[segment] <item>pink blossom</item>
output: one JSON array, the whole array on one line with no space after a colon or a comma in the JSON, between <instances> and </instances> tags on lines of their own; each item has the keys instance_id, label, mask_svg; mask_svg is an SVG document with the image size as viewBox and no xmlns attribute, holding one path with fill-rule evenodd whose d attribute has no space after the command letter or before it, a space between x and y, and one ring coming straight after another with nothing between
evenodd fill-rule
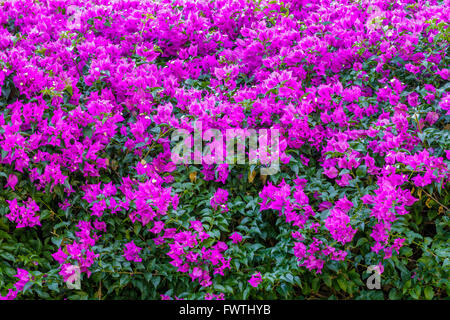
<instances>
[{"instance_id":1,"label":"pink blossom","mask_svg":"<svg viewBox=\"0 0 450 320\"><path fill-rule=\"evenodd\" d=\"M134 241L128 242L130 243L125 244L124 253L123 257L124 256L126 260L131 261L138 262L142 262L142 258L139 256L139 252L143 249L134 244Z\"/></svg>"},{"instance_id":2,"label":"pink blossom","mask_svg":"<svg viewBox=\"0 0 450 320\"><path fill-rule=\"evenodd\" d=\"M236 244L242 241L243 238L242 237L239 233L235 232L230 236L230 239L232 239L232 243L235 244Z\"/></svg>"},{"instance_id":3,"label":"pink blossom","mask_svg":"<svg viewBox=\"0 0 450 320\"><path fill-rule=\"evenodd\" d=\"M18 179L16 175L12 174L11 174L8 176L7 183L4 188L9 187L14 190L15 190L15 187L18 181Z\"/></svg>"},{"instance_id":4,"label":"pink blossom","mask_svg":"<svg viewBox=\"0 0 450 320\"><path fill-rule=\"evenodd\" d=\"M253 274L248 282L250 283L250 285L256 288L262 282L262 278L261 273L257 272L258 273Z\"/></svg>"}]
</instances>

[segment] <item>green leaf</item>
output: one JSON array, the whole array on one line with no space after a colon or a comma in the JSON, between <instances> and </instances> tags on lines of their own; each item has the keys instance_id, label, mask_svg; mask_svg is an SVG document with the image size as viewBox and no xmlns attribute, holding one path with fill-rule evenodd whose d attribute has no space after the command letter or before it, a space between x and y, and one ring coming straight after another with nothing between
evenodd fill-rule
<instances>
[{"instance_id":1,"label":"green leaf","mask_svg":"<svg viewBox=\"0 0 450 320\"><path fill-rule=\"evenodd\" d=\"M339 286L343 291L347 291L347 280L343 278L339 278L338 277L337 282Z\"/></svg>"},{"instance_id":2,"label":"green leaf","mask_svg":"<svg viewBox=\"0 0 450 320\"><path fill-rule=\"evenodd\" d=\"M389 292L389 299L392 300L397 300L401 298L401 296L397 289L396 288L392 288Z\"/></svg>"},{"instance_id":3,"label":"green leaf","mask_svg":"<svg viewBox=\"0 0 450 320\"><path fill-rule=\"evenodd\" d=\"M420 297L421 292L421 288L417 286L418 287L415 287L410 293L412 298L413 297L415 299L419 299Z\"/></svg>"},{"instance_id":4,"label":"green leaf","mask_svg":"<svg viewBox=\"0 0 450 320\"><path fill-rule=\"evenodd\" d=\"M424 291L425 298L428 300L431 300L434 296L434 292L432 287L428 286L427 286Z\"/></svg>"},{"instance_id":5,"label":"green leaf","mask_svg":"<svg viewBox=\"0 0 450 320\"><path fill-rule=\"evenodd\" d=\"M10 253L6 252L2 252L1 254L0 252L0 257L1 257L12 262L15 262L16 261L16 257Z\"/></svg>"},{"instance_id":6,"label":"green leaf","mask_svg":"<svg viewBox=\"0 0 450 320\"><path fill-rule=\"evenodd\" d=\"M331 288L332 284L332 280L330 276L331 275L326 274L323 276L323 280L326 285Z\"/></svg>"},{"instance_id":7,"label":"green leaf","mask_svg":"<svg viewBox=\"0 0 450 320\"><path fill-rule=\"evenodd\" d=\"M361 167L360 165L356 171L356 175L360 177L363 177L367 175L367 167L365 165L361 165Z\"/></svg>"},{"instance_id":8,"label":"green leaf","mask_svg":"<svg viewBox=\"0 0 450 320\"><path fill-rule=\"evenodd\" d=\"M320 279L318 278L314 278L312 282L312 290L313 292L317 292L319 289Z\"/></svg>"},{"instance_id":9,"label":"green leaf","mask_svg":"<svg viewBox=\"0 0 450 320\"><path fill-rule=\"evenodd\" d=\"M243 293L243 300L246 300L248 297L250 292L250 288L251 287L247 286Z\"/></svg>"}]
</instances>

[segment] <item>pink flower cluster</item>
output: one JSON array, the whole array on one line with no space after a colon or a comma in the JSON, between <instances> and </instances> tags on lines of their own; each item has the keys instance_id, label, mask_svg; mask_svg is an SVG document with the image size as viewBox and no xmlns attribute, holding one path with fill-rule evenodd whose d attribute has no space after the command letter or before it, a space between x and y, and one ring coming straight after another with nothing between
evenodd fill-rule
<instances>
[{"instance_id":1,"label":"pink flower cluster","mask_svg":"<svg viewBox=\"0 0 450 320\"><path fill-rule=\"evenodd\" d=\"M91 272L89 269L99 255L94 253L92 249L101 236L96 233L96 229L105 231L106 227L104 223L96 221L93 228L91 221L79 221L77 226L79 230L75 234L79 240L66 245L66 250L64 251L60 248L51 256L61 265L61 269L60 274L66 282L75 272L74 265L77 265L80 271L90 276Z\"/></svg>"},{"instance_id":2,"label":"pink flower cluster","mask_svg":"<svg viewBox=\"0 0 450 320\"><path fill-rule=\"evenodd\" d=\"M19 280L14 284L15 289L8 289L8 292L5 297L0 294L0 300L14 300L19 292L23 291L24 288L27 283L32 280L30 275L28 271L23 269L17 268L17 274L13 277L17 277Z\"/></svg>"},{"instance_id":3,"label":"pink flower cluster","mask_svg":"<svg viewBox=\"0 0 450 320\"><path fill-rule=\"evenodd\" d=\"M450 72L442 32L431 26L448 21L450 1L369 1L365 0L261 1L225 0L203 1L184 0L106 1L59 0L33 1L16 0L0 3L0 78L2 111L0 115L0 160L9 210L4 216L18 228L41 226L43 205L48 205L54 216L63 217L58 209L66 211L66 217L78 231L65 234L64 241L53 255L65 280L73 274L73 263L89 276L99 254L94 247L103 241L99 234L109 232L107 220L123 216L127 224L141 227L171 260L172 266L195 282L211 289L215 274L223 277L230 264L229 246L242 246L241 240L252 241L248 235L230 231L212 239L214 227L206 228L200 217L190 217L188 226L171 226L175 212L189 202L189 197L176 191L175 182L181 172L171 159L170 132L176 128L193 132L196 120L203 123L203 129L277 129L280 133L280 161L285 179L269 181L259 190L260 210L273 210L292 228L292 252L302 266L320 273L328 260L343 261L349 253L346 249L360 230L358 223L365 208L373 240L372 250L388 258L407 241L401 237L393 239L391 231L399 216L406 215L416 200L411 194L411 189L433 186L447 187L449 151L429 147L426 137L450 112L450 93L444 88ZM217 191L208 200L215 214L235 215L228 199L237 192L230 185L237 166L225 164L208 164L203 160L200 171L203 179ZM130 239L117 254L129 261L145 261L145 252ZM315 179L328 183L337 193L329 198L312 189L318 185ZM256 288L261 281L261 274L255 273L248 282ZM50 194L57 198L52 205L40 201ZM300 178L314 167L316 177ZM224 298L211 293L208 298ZM360 193L359 184L368 187ZM69 6L80 7L74 13ZM299 173L294 178L290 168Z\"/></svg>"},{"instance_id":4,"label":"pink flower cluster","mask_svg":"<svg viewBox=\"0 0 450 320\"><path fill-rule=\"evenodd\" d=\"M261 273L257 272L258 273L253 274L248 282L249 282L251 286L256 288L262 282L262 278Z\"/></svg>"},{"instance_id":5,"label":"pink flower cluster","mask_svg":"<svg viewBox=\"0 0 450 320\"><path fill-rule=\"evenodd\" d=\"M225 269L230 269L230 264L231 258L227 258L223 255L229 248L226 243L219 241L210 247L202 246L203 241L211 237L205 230L200 221L190 221L190 228L194 231L186 231L178 232L174 229L166 229L163 235L154 239L155 243L160 245L167 242L170 249L167 254L172 260L170 263L180 272L189 274L193 281L197 280L202 286L207 287L211 285L211 271L215 274L219 274L223 276Z\"/></svg>"},{"instance_id":6,"label":"pink flower cluster","mask_svg":"<svg viewBox=\"0 0 450 320\"><path fill-rule=\"evenodd\" d=\"M40 218L37 214L40 210L38 205L32 198L28 198L28 200L22 202L23 206L18 205L17 199L7 200L7 202L9 205L10 213L5 215L10 221L16 223L16 228L32 227L37 226L41 226Z\"/></svg>"},{"instance_id":7,"label":"pink flower cluster","mask_svg":"<svg viewBox=\"0 0 450 320\"><path fill-rule=\"evenodd\" d=\"M325 226L328 230L333 238L334 239L340 242L344 245L346 243L351 242L357 230L352 228L349 224L350 222L350 218L346 213L353 207L353 203L351 202L344 196L344 198L339 199L335 204L334 208L330 210L330 214L325 220Z\"/></svg>"},{"instance_id":8,"label":"pink flower cluster","mask_svg":"<svg viewBox=\"0 0 450 320\"><path fill-rule=\"evenodd\" d=\"M213 197L211 198L210 203L212 207L216 210L220 208L225 212L229 211L228 210L226 203L228 201L228 197L229 195L228 191L224 189L218 188Z\"/></svg>"},{"instance_id":9,"label":"pink flower cluster","mask_svg":"<svg viewBox=\"0 0 450 320\"><path fill-rule=\"evenodd\" d=\"M133 241L129 242L130 243L125 244L124 255L125 259L129 261L140 262L142 262L142 260L139 255L139 252L143 249L135 245Z\"/></svg>"}]
</instances>

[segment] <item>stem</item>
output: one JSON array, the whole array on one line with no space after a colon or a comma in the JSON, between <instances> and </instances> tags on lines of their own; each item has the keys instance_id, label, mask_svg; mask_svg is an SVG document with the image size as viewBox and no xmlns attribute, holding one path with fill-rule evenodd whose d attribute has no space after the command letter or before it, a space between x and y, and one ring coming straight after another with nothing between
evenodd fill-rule
<instances>
[{"instance_id":1,"label":"stem","mask_svg":"<svg viewBox=\"0 0 450 320\"><path fill-rule=\"evenodd\" d=\"M450 211L448 207L447 207L441 203L435 198L424 189L423 188L419 188L432 199L435 201L444 208L448 211Z\"/></svg>"}]
</instances>

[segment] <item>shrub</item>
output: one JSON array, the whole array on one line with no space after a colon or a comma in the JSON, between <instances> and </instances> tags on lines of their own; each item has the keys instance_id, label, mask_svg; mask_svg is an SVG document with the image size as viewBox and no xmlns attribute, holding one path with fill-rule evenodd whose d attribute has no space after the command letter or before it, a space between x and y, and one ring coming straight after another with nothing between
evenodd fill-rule
<instances>
[{"instance_id":1,"label":"shrub","mask_svg":"<svg viewBox=\"0 0 450 320\"><path fill-rule=\"evenodd\" d=\"M449 77L449 1L307 1L225 0L203 1L178 0L144 1L20 1L0 3L0 150L0 295L7 299L303 299L431 299L449 296L449 123L450 108ZM207 163L177 164L172 161L173 133L182 129L192 133L199 120L206 129L278 130L280 134L280 169L272 175L259 174L265 163ZM381 275L381 290L369 289L370 267ZM67 286L79 275L80 287Z\"/></svg>"}]
</instances>

